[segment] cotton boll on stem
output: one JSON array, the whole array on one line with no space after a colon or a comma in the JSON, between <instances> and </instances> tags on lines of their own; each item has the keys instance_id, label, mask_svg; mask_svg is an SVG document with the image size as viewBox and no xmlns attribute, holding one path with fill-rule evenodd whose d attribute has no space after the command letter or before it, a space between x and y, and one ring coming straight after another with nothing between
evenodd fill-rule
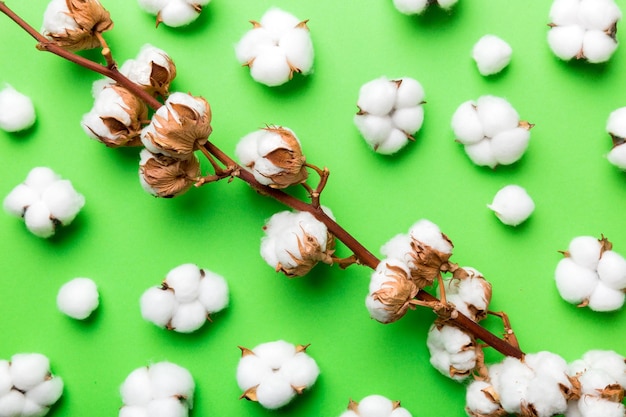
<instances>
[{"instance_id":1,"label":"cotton boll on stem","mask_svg":"<svg viewBox=\"0 0 626 417\"><path fill-rule=\"evenodd\" d=\"M83 320L90 316L94 310L99 306L99 295L97 287L93 280L86 278L76 278L62 285L57 295L57 306L61 312L77 320Z\"/></svg>"},{"instance_id":2,"label":"cotton boll on stem","mask_svg":"<svg viewBox=\"0 0 626 417\"><path fill-rule=\"evenodd\" d=\"M508 185L498 191L494 197L493 202L488 207L492 210L502 223L512 226L517 226L526 220L534 211L535 205L533 201L524 188L516 185Z\"/></svg>"},{"instance_id":3,"label":"cotton boll on stem","mask_svg":"<svg viewBox=\"0 0 626 417\"><path fill-rule=\"evenodd\" d=\"M0 92L0 129L10 132L15 132L25 130L31 127L35 122L36 118L35 109L31 99L27 96L19 92L7 84Z\"/></svg>"},{"instance_id":4,"label":"cotton boll on stem","mask_svg":"<svg viewBox=\"0 0 626 417\"><path fill-rule=\"evenodd\" d=\"M500 38L494 35L485 35L479 39L477 43L474 46L472 52L472 57L475 61L480 73L485 76L495 74L501 71L509 64L512 53L512 49L509 44Z\"/></svg>"}]
</instances>

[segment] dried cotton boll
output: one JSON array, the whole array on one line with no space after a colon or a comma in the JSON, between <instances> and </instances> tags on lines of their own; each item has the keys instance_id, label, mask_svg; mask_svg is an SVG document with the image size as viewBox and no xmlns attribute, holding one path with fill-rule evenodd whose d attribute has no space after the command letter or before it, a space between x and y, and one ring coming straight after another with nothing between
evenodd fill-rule
<instances>
[{"instance_id":1,"label":"dried cotton boll","mask_svg":"<svg viewBox=\"0 0 626 417\"><path fill-rule=\"evenodd\" d=\"M186 192L196 183L199 178L201 173L199 160L194 154L190 155L189 159L182 160L150 152L148 149L144 149L140 152L139 173L140 184L144 190L155 197L170 198L180 195Z\"/></svg>"},{"instance_id":2,"label":"dried cotton boll","mask_svg":"<svg viewBox=\"0 0 626 417\"><path fill-rule=\"evenodd\" d=\"M35 109L31 99L24 94L19 92L9 85L6 85L0 92L0 129L9 132L15 132L25 130L32 126L36 119Z\"/></svg>"},{"instance_id":3,"label":"dried cotton boll","mask_svg":"<svg viewBox=\"0 0 626 417\"><path fill-rule=\"evenodd\" d=\"M70 51L76 51L101 47L100 39L96 36L113 28L113 23L110 18L109 12L102 6L98 0L51 0L44 13L42 34L53 41L59 46Z\"/></svg>"},{"instance_id":4,"label":"dried cotton boll","mask_svg":"<svg viewBox=\"0 0 626 417\"><path fill-rule=\"evenodd\" d=\"M502 416L506 414L497 400L497 396L494 395L495 391L492 385L485 381L479 380L474 380L467 386L466 399L466 403L465 412L471 417L498 416Z\"/></svg>"},{"instance_id":5,"label":"dried cotton boll","mask_svg":"<svg viewBox=\"0 0 626 417\"><path fill-rule=\"evenodd\" d=\"M524 188L516 185L508 185L499 190L494 197L493 202L487 206L492 210L501 222L507 225L516 226L525 221L534 211L535 205L533 201Z\"/></svg>"},{"instance_id":6,"label":"dried cotton boll","mask_svg":"<svg viewBox=\"0 0 626 417\"><path fill-rule=\"evenodd\" d=\"M446 376L459 382L465 380L476 366L476 348L474 339L468 334L457 328L452 326L442 325L444 326L432 325L429 331L427 339L427 345L431 355L430 360L431 365L441 373Z\"/></svg>"},{"instance_id":7,"label":"dried cotton boll","mask_svg":"<svg viewBox=\"0 0 626 417\"><path fill-rule=\"evenodd\" d=\"M125 75L133 82L140 85L143 89L152 94L158 96L167 97L169 93L169 88L170 84L176 76L176 67L173 61L165 51L150 44L144 44L141 48L136 58L125 61L120 68L120 72Z\"/></svg>"},{"instance_id":8,"label":"dried cotton boll","mask_svg":"<svg viewBox=\"0 0 626 417\"><path fill-rule=\"evenodd\" d=\"M413 301L419 290L415 284L411 279L411 274L408 267L403 263L395 259L388 258L380 261L375 271L372 273L369 286L369 292L365 300L365 304L372 318L384 324L390 323L398 320L404 316L409 308L415 308Z\"/></svg>"},{"instance_id":9,"label":"dried cotton boll","mask_svg":"<svg viewBox=\"0 0 626 417\"><path fill-rule=\"evenodd\" d=\"M241 398L259 402L263 407L270 409L277 409L289 403L297 394L301 394L314 384L319 374L319 369L316 363L306 352L307 346L296 346L280 340L262 344L251 350L241 347L242 355L238 365L236 374L238 386L243 392Z\"/></svg>"},{"instance_id":10,"label":"dried cotton boll","mask_svg":"<svg viewBox=\"0 0 626 417\"><path fill-rule=\"evenodd\" d=\"M467 276L462 278L452 278L444 281L446 300L454 304L457 310L477 322L485 318L488 310L492 295L492 286L483 276L480 272L473 268L468 267L461 268L466 272ZM438 287L438 294L440 292Z\"/></svg>"},{"instance_id":11,"label":"dried cotton boll","mask_svg":"<svg viewBox=\"0 0 626 417\"><path fill-rule=\"evenodd\" d=\"M93 280L86 278L76 278L62 285L58 293L56 300L59 310L70 317L79 320L83 320L90 316L93 311L99 306L99 295L97 287Z\"/></svg>"},{"instance_id":12,"label":"dried cotton boll","mask_svg":"<svg viewBox=\"0 0 626 417\"><path fill-rule=\"evenodd\" d=\"M501 71L509 64L512 53L512 49L508 43L495 35L483 35L474 46L472 52L472 57L476 63L480 74L485 76L495 74Z\"/></svg>"},{"instance_id":13,"label":"dried cotton boll","mask_svg":"<svg viewBox=\"0 0 626 417\"><path fill-rule=\"evenodd\" d=\"M294 72L308 74L312 72L314 53L313 46L306 20L302 21L291 14L276 8L271 8L264 14L259 22L251 21L253 28L245 34L235 46L236 58L241 64L250 68L250 74L255 81L271 87L282 85L292 79Z\"/></svg>"}]
</instances>

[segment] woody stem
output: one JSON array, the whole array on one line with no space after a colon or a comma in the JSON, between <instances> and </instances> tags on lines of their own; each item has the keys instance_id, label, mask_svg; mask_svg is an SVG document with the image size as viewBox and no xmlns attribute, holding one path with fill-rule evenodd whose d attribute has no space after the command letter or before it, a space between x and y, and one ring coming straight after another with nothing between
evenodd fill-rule
<instances>
[{"instance_id":1,"label":"woody stem","mask_svg":"<svg viewBox=\"0 0 626 417\"><path fill-rule=\"evenodd\" d=\"M296 210L309 212L318 220L327 226L328 231L332 234L354 253L357 262L374 270L381 261L349 233L322 210L317 199L317 204L307 203L281 191L264 185L258 182L250 172L244 169L214 144L209 141L202 145L204 155L210 154L225 166L230 167L225 172L244 181L261 194L269 196L289 207ZM37 41L39 49L50 52L76 64L112 79L135 95L156 111L162 104L136 84L119 72L114 66L110 68L87 59L64 49L47 39L12 11L4 2L0 0L0 11L9 17ZM458 317L451 320L460 328L480 339L504 355L521 358L523 354L519 347L497 337L464 315L459 312ZM437 298L421 289L415 298L419 301L432 306L439 302ZM328 176L321 175L322 179L316 190L321 193ZM216 177L222 176L216 173Z\"/></svg>"},{"instance_id":2,"label":"woody stem","mask_svg":"<svg viewBox=\"0 0 626 417\"><path fill-rule=\"evenodd\" d=\"M96 32L95 35L99 41L102 48L101 52L105 59L107 63L107 67L110 69L116 68L117 66L116 62L113 60L111 51L106 41L103 36L101 32Z\"/></svg>"},{"instance_id":3,"label":"woody stem","mask_svg":"<svg viewBox=\"0 0 626 417\"><path fill-rule=\"evenodd\" d=\"M510 320L507 314L503 312L497 312L489 311L487 313L498 317L502 320L504 329L504 339L508 341L512 345L519 349L520 347L519 343L511 325Z\"/></svg>"}]
</instances>

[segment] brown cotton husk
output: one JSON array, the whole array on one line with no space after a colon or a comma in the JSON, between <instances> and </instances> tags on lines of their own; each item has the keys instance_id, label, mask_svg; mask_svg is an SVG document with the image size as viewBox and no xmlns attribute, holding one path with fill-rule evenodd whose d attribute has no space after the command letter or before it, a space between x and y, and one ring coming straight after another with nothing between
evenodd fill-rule
<instances>
[{"instance_id":1,"label":"brown cotton husk","mask_svg":"<svg viewBox=\"0 0 626 417\"><path fill-rule=\"evenodd\" d=\"M609 401L620 403L623 401L625 394L625 390L621 385L617 384L610 384L601 390L597 390L602 398Z\"/></svg>"},{"instance_id":2,"label":"brown cotton husk","mask_svg":"<svg viewBox=\"0 0 626 417\"><path fill-rule=\"evenodd\" d=\"M315 237L307 233L302 229L304 240L297 236L298 249L299 254L288 253L297 266L293 267L286 267L279 263L276 268L276 271L284 273L287 277L300 277L305 275L320 261L330 265L333 263L332 256L334 252L335 242L334 237L331 233L327 232L327 243L324 249Z\"/></svg>"},{"instance_id":3,"label":"brown cotton husk","mask_svg":"<svg viewBox=\"0 0 626 417\"><path fill-rule=\"evenodd\" d=\"M207 142L208 138L212 131L211 122L211 111L208 103L203 97L195 97L195 99L202 102L206 108L206 112L202 115L194 109L183 104L175 103L171 103L167 104L167 118L161 116L157 113L153 117L154 132L147 132L146 136L157 148L161 149L171 156L181 159L187 159L194 151Z\"/></svg>"},{"instance_id":4,"label":"brown cotton husk","mask_svg":"<svg viewBox=\"0 0 626 417\"><path fill-rule=\"evenodd\" d=\"M412 251L410 255L412 263L416 266L411 268L411 278L418 288L420 289L433 284L434 280L439 276L442 271L446 271L450 269L450 265L448 261L451 255L450 253L444 253L413 238L411 244Z\"/></svg>"},{"instance_id":5,"label":"brown cotton husk","mask_svg":"<svg viewBox=\"0 0 626 417\"><path fill-rule=\"evenodd\" d=\"M75 29L68 29L60 33L51 33L45 34L50 38L59 46L67 50L76 51L96 48L101 46L101 42L97 35L112 29L113 25L109 12L96 0L66 0L68 11L68 16L74 20L79 27Z\"/></svg>"},{"instance_id":6,"label":"brown cotton husk","mask_svg":"<svg viewBox=\"0 0 626 417\"><path fill-rule=\"evenodd\" d=\"M113 88L122 99L124 103L123 109L128 115L131 121L128 125L124 122L114 117L101 117L101 120L111 133L111 137L103 137L97 134L92 129L92 133L97 136L98 140L109 147L132 146L141 146L140 134L143 126L142 122L148 118L148 109L146 104L125 88L116 84L105 88Z\"/></svg>"},{"instance_id":7,"label":"brown cotton husk","mask_svg":"<svg viewBox=\"0 0 626 417\"><path fill-rule=\"evenodd\" d=\"M153 158L148 159L144 165L140 167L140 172L144 180L152 189L158 197L169 198L179 195L187 191L196 181L200 174L200 166L196 157L192 155L189 159L183 160L161 155L153 154Z\"/></svg>"},{"instance_id":8,"label":"brown cotton husk","mask_svg":"<svg viewBox=\"0 0 626 417\"><path fill-rule=\"evenodd\" d=\"M281 189L293 185L305 182L308 176L306 168L306 159L302 152L301 146L291 131L282 127L271 126L263 129L279 135L286 146L277 148L263 156L275 166L279 168L281 172L269 176L272 182L269 187Z\"/></svg>"},{"instance_id":9,"label":"brown cotton husk","mask_svg":"<svg viewBox=\"0 0 626 417\"><path fill-rule=\"evenodd\" d=\"M577 376L565 375L570 383L570 386L565 385L560 383L559 387L565 399L569 401L575 401L581 398L582 394L582 386Z\"/></svg>"},{"instance_id":10,"label":"brown cotton husk","mask_svg":"<svg viewBox=\"0 0 626 417\"><path fill-rule=\"evenodd\" d=\"M408 277L403 269L399 267L387 264L387 268L390 273L389 275L392 280L384 282L383 286L372 294L372 298L385 306L385 310L389 312L389 320L385 323L390 323L398 320L405 315L409 308L414 308L413 301L419 290L414 282Z\"/></svg>"},{"instance_id":11,"label":"brown cotton husk","mask_svg":"<svg viewBox=\"0 0 626 417\"><path fill-rule=\"evenodd\" d=\"M169 96L169 86L176 76L176 67L173 61L167 56L166 59L168 66L167 68L151 61L150 86L141 86L149 93L156 96L165 97Z\"/></svg>"}]
</instances>

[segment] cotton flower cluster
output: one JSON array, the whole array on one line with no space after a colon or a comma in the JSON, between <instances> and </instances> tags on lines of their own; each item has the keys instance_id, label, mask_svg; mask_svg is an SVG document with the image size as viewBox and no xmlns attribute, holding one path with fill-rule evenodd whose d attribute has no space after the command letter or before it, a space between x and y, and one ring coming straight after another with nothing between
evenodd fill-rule
<instances>
[{"instance_id":1,"label":"cotton flower cluster","mask_svg":"<svg viewBox=\"0 0 626 417\"><path fill-rule=\"evenodd\" d=\"M584 354L582 358L573 362L569 366L569 374L576 377L582 390L580 399L570 401L565 416L570 417L623 417L626 413L626 408L622 402L626 385L626 358L612 351L593 350Z\"/></svg>"},{"instance_id":2,"label":"cotton flower cluster","mask_svg":"<svg viewBox=\"0 0 626 417\"><path fill-rule=\"evenodd\" d=\"M35 109L32 100L27 96L19 92L9 85L6 85L0 92L0 129L9 132L15 132L25 130L32 126L35 123L36 117Z\"/></svg>"},{"instance_id":3,"label":"cotton flower cluster","mask_svg":"<svg viewBox=\"0 0 626 417\"><path fill-rule=\"evenodd\" d=\"M476 164L493 168L499 165L509 165L520 159L527 148L530 137L530 129L534 126L525 121L521 121L517 112L508 101L502 98L493 96L482 96L476 101L468 101L461 104L455 112L452 118L452 127L457 141L464 145L465 150L470 159Z\"/></svg>"},{"instance_id":4,"label":"cotton flower cluster","mask_svg":"<svg viewBox=\"0 0 626 417\"><path fill-rule=\"evenodd\" d=\"M486 317L492 294L492 285L484 277L481 272L471 267L464 267L459 269L457 276L443 281L443 285L447 302L452 303L457 310L477 323ZM442 292L440 288L438 290L440 297Z\"/></svg>"},{"instance_id":5,"label":"cotton flower cluster","mask_svg":"<svg viewBox=\"0 0 626 417\"><path fill-rule=\"evenodd\" d=\"M86 278L75 278L63 285L60 289L57 295L57 306L61 312L73 318L80 320L86 319L99 306L99 295L97 287L93 280Z\"/></svg>"},{"instance_id":6,"label":"cotton flower cluster","mask_svg":"<svg viewBox=\"0 0 626 417\"><path fill-rule=\"evenodd\" d=\"M51 0L44 13L42 34L63 48L72 51L90 49L102 46L101 39L102 33L113 28L113 23L110 18L109 12L102 6L98 0Z\"/></svg>"},{"instance_id":7,"label":"cotton flower cluster","mask_svg":"<svg viewBox=\"0 0 626 417\"><path fill-rule=\"evenodd\" d=\"M129 146L136 146L141 145L140 135L144 124L148 118L148 109L145 103L125 88L109 79L95 81L91 90L95 100L92 109L81 119L81 125L86 133L92 138L101 142L110 147ZM166 52L149 44L145 44L141 49L137 57L126 61L120 68L120 72L151 95L166 97L169 92L169 85L176 75L176 68L173 62Z\"/></svg>"},{"instance_id":8,"label":"cotton flower cluster","mask_svg":"<svg viewBox=\"0 0 626 417\"><path fill-rule=\"evenodd\" d=\"M626 143L626 107L622 107L612 112L608 119L606 129L611 136L613 141L613 147L607 156L610 163L625 171L626 169L626 146L623 145Z\"/></svg>"},{"instance_id":9,"label":"cotton flower cluster","mask_svg":"<svg viewBox=\"0 0 626 417\"><path fill-rule=\"evenodd\" d=\"M51 407L61 397L63 389L63 380L59 377L51 374L49 361L46 356L36 353L23 353L13 355L10 361L0 360L0 415L14 417L40 417L46 415Z\"/></svg>"},{"instance_id":10,"label":"cotton flower cluster","mask_svg":"<svg viewBox=\"0 0 626 417\"><path fill-rule=\"evenodd\" d=\"M141 183L145 190L158 197L172 197L186 192L198 179L200 175L199 161L193 152L206 143L212 130L211 123L211 110L207 101L201 97L195 97L189 94L176 92L170 95L163 106L159 108L153 116L150 124L141 131L141 140L147 151L142 154L140 165L140 177Z\"/></svg>"},{"instance_id":11,"label":"cotton flower cluster","mask_svg":"<svg viewBox=\"0 0 626 417\"><path fill-rule=\"evenodd\" d=\"M491 209L502 223L511 226L516 226L524 222L534 211L535 205L533 201L524 188L517 185L507 185L498 191L494 197L493 202L487 206Z\"/></svg>"},{"instance_id":12,"label":"cotton flower cluster","mask_svg":"<svg viewBox=\"0 0 626 417\"><path fill-rule=\"evenodd\" d=\"M507 357L501 362L490 366L488 370L488 378L484 380L476 380L468 386L466 398L466 411L470 417L497 417L509 414L525 416L548 417L564 413L567 409L567 400L579 398L579 394L576 385L568 374L568 366L565 360L556 354L546 351L533 354L528 354L521 360L511 357Z\"/></svg>"},{"instance_id":13,"label":"cotton flower cluster","mask_svg":"<svg viewBox=\"0 0 626 417\"><path fill-rule=\"evenodd\" d=\"M243 391L242 398L257 402L267 409L277 409L289 403L297 394L301 394L314 384L319 374L319 369L314 359L305 352L308 346L296 345L280 340L261 344L251 350L241 347L242 355L237 368L236 377L239 388Z\"/></svg>"},{"instance_id":14,"label":"cotton flower cluster","mask_svg":"<svg viewBox=\"0 0 626 417\"><path fill-rule=\"evenodd\" d=\"M266 223L263 229L265 234L261 241L261 255L266 262L277 271L281 272L290 277L305 276L319 261L329 264L333 263L332 256L335 244L334 236L328 231L326 226L309 212L297 212L283 211L273 215ZM324 207L324 212L330 217L334 219L331 211Z\"/></svg>"},{"instance_id":15,"label":"cotton flower cluster","mask_svg":"<svg viewBox=\"0 0 626 417\"><path fill-rule=\"evenodd\" d=\"M85 201L83 196L76 191L69 180L64 180L48 167L36 167L29 172L24 182L16 186L6 197L3 202L4 208L9 214L23 218L28 229L37 236L45 238L52 236L60 225L66 226L70 224L83 206Z\"/></svg>"},{"instance_id":16,"label":"cotton flower cluster","mask_svg":"<svg viewBox=\"0 0 626 417\"><path fill-rule=\"evenodd\" d=\"M362 399L360 402L350 401L348 406L348 410L341 414L340 417L412 417L411 413L400 405L400 401L393 401L381 395L371 395Z\"/></svg>"},{"instance_id":17,"label":"cotton flower cluster","mask_svg":"<svg viewBox=\"0 0 626 417\"><path fill-rule=\"evenodd\" d=\"M120 391L123 403L119 413L119 417L143 417L148 416L171 417L186 417L193 406L193 398L195 387L193 378L187 369L173 363L164 361L136 369L129 374L121 386Z\"/></svg>"},{"instance_id":18,"label":"cotton flower cluster","mask_svg":"<svg viewBox=\"0 0 626 417\"><path fill-rule=\"evenodd\" d=\"M360 88L357 104L359 111L354 117L354 122L366 142L377 152L383 154L393 154L406 145L409 140L414 140L415 133L420 130L424 119L424 91L420 83L414 79L406 77L395 80L390 80L385 77L381 77L368 82Z\"/></svg>"},{"instance_id":19,"label":"cotton flower cluster","mask_svg":"<svg viewBox=\"0 0 626 417\"><path fill-rule=\"evenodd\" d=\"M619 309L623 306L626 294L626 260L619 254L612 250L612 244L605 238L597 239L590 236L580 236L573 239L569 245L568 250L564 252L565 258L559 261L555 273L556 286L562 298L568 302L583 307L587 306L595 311L611 311Z\"/></svg>"},{"instance_id":20,"label":"cotton flower cluster","mask_svg":"<svg viewBox=\"0 0 626 417\"><path fill-rule=\"evenodd\" d=\"M187 25L196 20L201 12L203 7L208 4L211 0L138 0L140 7L149 13L157 16L157 27L161 22L171 27L178 27Z\"/></svg>"},{"instance_id":21,"label":"cotton flower cluster","mask_svg":"<svg viewBox=\"0 0 626 417\"><path fill-rule=\"evenodd\" d=\"M451 9L457 2L459 0L393 0L394 5L398 11L404 14L409 15L420 14L424 12L430 5L435 4L444 9L447 10Z\"/></svg>"},{"instance_id":22,"label":"cotton flower cluster","mask_svg":"<svg viewBox=\"0 0 626 417\"><path fill-rule=\"evenodd\" d=\"M242 166L252 172L256 180L262 184L275 188L283 188L304 182L308 176L305 157L302 152L300 141L290 128L276 126L270 126L250 133L242 138L237 145L235 152Z\"/></svg>"},{"instance_id":23,"label":"cotton flower cluster","mask_svg":"<svg viewBox=\"0 0 626 417\"><path fill-rule=\"evenodd\" d=\"M255 81L270 86L278 86L284 84L292 78L294 72L308 74L312 71L314 54L310 33L305 20L300 20L291 14L277 8L271 8L264 14L259 22L251 21L253 28L244 35L235 47L236 57L241 64L250 68L250 74Z\"/></svg>"},{"instance_id":24,"label":"cotton flower cluster","mask_svg":"<svg viewBox=\"0 0 626 417\"><path fill-rule=\"evenodd\" d=\"M616 33L617 29L617 22L622 18L622 13L614 0L554 0L549 15L550 20L548 36L548 44L556 56L564 60L577 59L584 59L592 63L601 63L609 60L617 47Z\"/></svg>"},{"instance_id":25,"label":"cotton flower cluster","mask_svg":"<svg viewBox=\"0 0 626 417\"><path fill-rule=\"evenodd\" d=\"M200 268L193 264L183 264L171 270L168 274L160 287L152 287L145 291L141 297L140 304L142 317L158 326L183 333L189 333L198 329L209 319L210 315L225 308L228 303L228 287L224 278L216 273Z\"/></svg>"},{"instance_id":26,"label":"cotton flower cluster","mask_svg":"<svg viewBox=\"0 0 626 417\"><path fill-rule=\"evenodd\" d=\"M472 57L476 63L480 74L485 76L495 74L503 70L509 64L512 53L512 49L508 43L502 39L494 35L483 35L474 46L472 52Z\"/></svg>"}]
</instances>

